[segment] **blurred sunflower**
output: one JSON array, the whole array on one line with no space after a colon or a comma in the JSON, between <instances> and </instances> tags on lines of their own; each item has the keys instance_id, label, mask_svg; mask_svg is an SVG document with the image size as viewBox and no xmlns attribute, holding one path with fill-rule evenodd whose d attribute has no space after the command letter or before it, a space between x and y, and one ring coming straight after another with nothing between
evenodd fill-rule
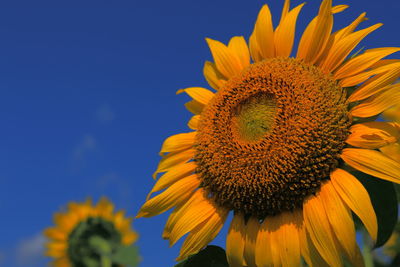
<instances>
[{"instance_id":1,"label":"blurred sunflower","mask_svg":"<svg viewBox=\"0 0 400 267\"><path fill-rule=\"evenodd\" d=\"M46 229L44 233L48 238L46 255L54 258L52 265L56 267L89 266L99 266L101 259L97 250L106 250L111 253L120 245L130 245L137 240L137 235L131 228L131 219L124 217L124 211L120 211L113 213L114 206L110 201L105 198L101 198L97 205L93 206L90 199L83 203L78 203L72 202L68 204L68 208L66 212L56 213L54 217L55 226ZM115 266L110 264L109 266Z\"/></svg>"},{"instance_id":2,"label":"blurred sunflower","mask_svg":"<svg viewBox=\"0 0 400 267\"><path fill-rule=\"evenodd\" d=\"M348 56L361 40L382 25L378 24L356 31L357 26L367 18L364 12L348 26L332 33L333 15L347 9L346 5L332 6L332 0L323 0L317 15L308 25L300 40L296 56L291 57L295 36L296 21L304 3L290 10L290 1L286 0L278 27L274 29L268 5L262 6L248 45L243 37L233 37L227 46L215 40L207 39L214 61L205 63L204 76L216 93L204 88L195 87L179 90L194 98L185 105L194 115L187 125L195 131L175 135L166 139L160 151L162 158L154 175L164 173L157 181L137 217L150 217L174 208L166 224L163 235L173 246L183 235L188 234L182 246L178 260L195 253L212 241L222 227L230 211L234 212L226 242L227 259L231 266L299 266L302 258L311 266L342 266L342 254L356 266L364 266L356 241L352 211L359 217L374 240L377 236L377 219L367 190L348 170L357 170L384 180L398 183L400 179L400 164L377 150L399 139L398 124L374 121L376 116L400 101L400 85L394 83L400 75L400 60L384 60L387 55L397 52L400 48L392 47L370 49L351 57ZM151 197L153 193L162 190L158 195Z\"/></svg>"}]
</instances>

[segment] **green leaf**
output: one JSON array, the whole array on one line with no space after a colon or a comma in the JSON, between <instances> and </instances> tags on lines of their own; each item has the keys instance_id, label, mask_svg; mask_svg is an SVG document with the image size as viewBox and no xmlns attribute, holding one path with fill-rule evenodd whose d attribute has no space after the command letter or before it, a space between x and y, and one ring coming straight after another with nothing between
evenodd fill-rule
<instances>
[{"instance_id":1,"label":"green leaf","mask_svg":"<svg viewBox=\"0 0 400 267\"><path fill-rule=\"evenodd\" d=\"M133 246L119 246L117 250L111 255L111 259L113 263L115 263L128 266L137 266L140 260L140 258L138 252L137 247Z\"/></svg>"},{"instance_id":2,"label":"green leaf","mask_svg":"<svg viewBox=\"0 0 400 267\"><path fill-rule=\"evenodd\" d=\"M97 252L98 254L103 255L109 255L111 251L111 247L108 241L101 237L96 235L97 236L94 236L90 237L89 242L90 247L91 245L92 250Z\"/></svg>"},{"instance_id":3,"label":"green leaf","mask_svg":"<svg viewBox=\"0 0 400 267\"><path fill-rule=\"evenodd\" d=\"M175 265L175 267L229 267L226 257L225 251L221 247L210 245L196 254L191 256L187 259L179 264Z\"/></svg>"},{"instance_id":4,"label":"green leaf","mask_svg":"<svg viewBox=\"0 0 400 267\"><path fill-rule=\"evenodd\" d=\"M398 206L396 192L395 188L392 182L385 181L361 172L356 171L354 174L367 190L369 194L377 217L378 227L378 232L377 241L375 245L375 248L379 247L385 244L391 235L396 225L398 213Z\"/></svg>"}]
</instances>

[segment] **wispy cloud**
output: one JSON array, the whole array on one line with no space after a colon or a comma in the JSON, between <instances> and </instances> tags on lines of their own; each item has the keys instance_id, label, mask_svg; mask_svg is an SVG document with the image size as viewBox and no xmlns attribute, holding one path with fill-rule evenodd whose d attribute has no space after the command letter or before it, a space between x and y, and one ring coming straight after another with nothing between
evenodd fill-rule
<instances>
[{"instance_id":1,"label":"wispy cloud","mask_svg":"<svg viewBox=\"0 0 400 267\"><path fill-rule=\"evenodd\" d=\"M33 265L42 259L43 259L44 245L46 240L42 234L37 234L22 241L21 240L16 249L16 263L20 266L31 266Z\"/></svg>"},{"instance_id":2,"label":"wispy cloud","mask_svg":"<svg viewBox=\"0 0 400 267\"><path fill-rule=\"evenodd\" d=\"M116 173L112 172L104 175L99 178L96 184L99 193L102 194L105 192L110 192L110 189L115 192L121 202L125 202L127 203L131 201L131 199L132 193L130 184L123 178Z\"/></svg>"},{"instance_id":3,"label":"wispy cloud","mask_svg":"<svg viewBox=\"0 0 400 267\"><path fill-rule=\"evenodd\" d=\"M96 117L99 122L105 123L113 121L115 118L115 114L114 112L109 105L102 105L104 106L100 106L96 111Z\"/></svg>"},{"instance_id":4,"label":"wispy cloud","mask_svg":"<svg viewBox=\"0 0 400 267\"><path fill-rule=\"evenodd\" d=\"M73 156L76 161L83 161L87 153L95 149L96 147L96 142L95 138L91 135L85 135L82 139L80 143L75 147Z\"/></svg>"}]
</instances>

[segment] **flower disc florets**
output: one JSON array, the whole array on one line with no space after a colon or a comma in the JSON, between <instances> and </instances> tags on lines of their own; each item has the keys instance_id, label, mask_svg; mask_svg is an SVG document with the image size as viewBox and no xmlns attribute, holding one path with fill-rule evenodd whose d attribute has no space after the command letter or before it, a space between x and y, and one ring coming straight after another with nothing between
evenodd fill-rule
<instances>
[{"instance_id":1,"label":"flower disc florets","mask_svg":"<svg viewBox=\"0 0 400 267\"><path fill-rule=\"evenodd\" d=\"M256 216L262 219L268 216L302 207L303 202L306 197L316 192L323 180L329 179L330 172L338 166L340 155L349 132L350 123L348 117L346 94L336 81L316 67L306 64L301 60L289 58L272 58L253 64L238 75L230 79L218 92L202 112L195 146L196 150L195 159L197 166L196 171L202 181L201 185L218 204L246 215Z\"/></svg>"}]
</instances>

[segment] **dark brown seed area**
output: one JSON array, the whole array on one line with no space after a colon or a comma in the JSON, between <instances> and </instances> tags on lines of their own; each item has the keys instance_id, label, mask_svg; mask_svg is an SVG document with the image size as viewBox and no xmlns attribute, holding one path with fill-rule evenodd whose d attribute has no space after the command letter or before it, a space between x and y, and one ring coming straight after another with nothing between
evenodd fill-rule
<instances>
[{"instance_id":1,"label":"dark brown seed area","mask_svg":"<svg viewBox=\"0 0 400 267\"><path fill-rule=\"evenodd\" d=\"M195 159L197 166L196 171L203 181L201 185L218 204L249 216L256 216L262 219L268 216L302 207L305 198L317 191L323 180L329 179L329 173L338 166L339 156L349 132L350 123L345 92L331 76L323 73L316 67L308 65L297 59L285 58L274 58L253 64L239 75L230 79L220 90L202 112L195 146L196 150Z\"/></svg>"}]
</instances>

